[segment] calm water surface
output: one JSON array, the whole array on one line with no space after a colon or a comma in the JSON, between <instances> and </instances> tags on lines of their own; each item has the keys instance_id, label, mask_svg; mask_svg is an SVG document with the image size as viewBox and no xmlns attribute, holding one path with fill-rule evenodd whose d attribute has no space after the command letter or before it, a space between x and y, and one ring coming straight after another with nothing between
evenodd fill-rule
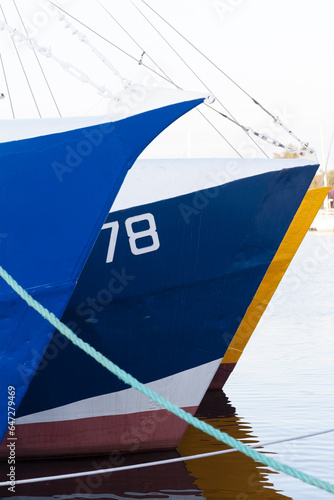
<instances>
[{"instance_id":1,"label":"calm water surface","mask_svg":"<svg viewBox=\"0 0 334 500\"><path fill-rule=\"evenodd\" d=\"M262 443L334 428L334 234L308 233L305 239L236 368L222 391L211 392L205 398L198 412L199 417L235 437L249 443ZM318 500L333 498L330 494L257 464L240 453L230 454L126 472L117 472L108 475L16 487L16 496L0 489L1 498L22 499L34 498L75 499L152 499L190 500L196 498L231 500L271 499ZM334 433L305 439L265 447L261 450L276 459L334 484ZM147 454L130 457L112 457L112 461L124 465L224 449L224 445L190 427L181 443L178 452ZM29 470L21 471L17 465L17 478L103 468L110 464L108 456L63 462L32 462Z\"/></svg>"}]
</instances>

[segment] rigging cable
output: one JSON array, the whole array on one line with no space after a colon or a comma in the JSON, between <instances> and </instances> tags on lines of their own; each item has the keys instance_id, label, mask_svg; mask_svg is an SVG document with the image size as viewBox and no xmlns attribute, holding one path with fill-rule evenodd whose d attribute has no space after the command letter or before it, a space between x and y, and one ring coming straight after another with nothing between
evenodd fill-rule
<instances>
[{"instance_id":1,"label":"rigging cable","mask_svg":"<svg viewBox=\"0 0 334 500\"><path fill-rule=\"evenodd\" d=\"M309 148L309 144L304 142L295 135L281 120L278 116L275 116L260 103L255 99L242 87L226 73L207 56L201 51L197 47L172 25L148 4L145 0L141 0L152 12L162 20L182 38L191 46L203 57L237 87L248 97L266 113L290 135L301 144L301 147L304 148L312 154L314 153L314 149Z\"/></svg>"},{"instance_id":2,"label":"rigging cable","mask_svg":"<svg viewBox=\"0 0 334 500\"><path fill-rule=\"evenodd\" d=\"M70 29L73 35L78 37L80 41L89 47L93 52L112 72L115 76L119 78L124 89L130 88L134 91L133 83L129 80L123 77L110 61L90 42L86 36L86 35L81 32L76 28L68 21L63 13L59 13L59 21L64 23L66 29Z\"/></svg>"},{"instance_id":3,"label":"rigging cable","mask_svg":"<svg viewBox=\"0 0 334 500\"><path fill-rule=\"evenodd\" d=\"M172 80L171 80L161 67L150 57L144 49L131 35L117 20L105 7L99 0L96 0L99 4L111 18L126 34L139 48L142 52L141 59L140 57L139 64L142 65L143 63L143 58L146 53L147 56L152 62L165 76L167 80L168 81L172 84L173 84Z\"/></svg>"},{"instance_id":4,"label":"rigging cable","mask_svg":"<svg viewBox=\"0 0 334 500\"><path fill-rule=\"evenodd\" d=\"M245 126L216 110L213 110L217 112L222 116L235 124L244 130L248 135L252 134L259 138L260 139L276 147L279 147L284 149L290 153L296 154L296 155L300 156L304 156L304 152L302 151L297 151L294 147L290 146L287 146L283 144L277 140L271 137L255 131L250 127Z\"/></svg>"},{"instance_id":5,"label":"rigging cable","mask_svg":"<svg viewBox=\"0 0 334 500\"><path fill-rule=\"evenodd\" d=\"M182 57L166 39L153 24L138 7L132 0L130 0L132 4L144 18L149 24L159 35L164 41L179 58L207 90L212 94L214 94L209 87L205 83L198 75ZM218 98L216 98L219 103L228 114L232 117L235 122L236 120L232 114L223 104ZM250 138L254 143L267 158L269 157L265 152L256 142L251 136Z\"/></svg>"},{"instance_id":6,"label":"rigging cable","mask_svg":"<svg viewBox=\"0 0 334 500\"><path fill-rule=\"evenodd\" d=\"M0 31L6 30L13 39L17 38L19 42L24 41L28 48L32 49L37 51L46 57L50 57L53 61L60 65L63 69L83 83L86 83L92 86L97 90L98 90L99 94L106 98L110 98L117 102L120 100L114 96L110 89L107 88L96 83L89 78L87 74L86 74L76 67L70 63L66 61L60 59L52 54L51 49L45 47L38 44L34 38L25 35L9 25L4 21L0 26Z\"/></svg>"},{"instance_id":7,"label":"rigging cable","mask_svg":"<svg viewBox=\"0 0 334 500\"><path fill-rule=\"evenodd\" d=\"M13 32L9 34L12 38L13 44L23 72L28 86L34 102L38 113L40 118L41 118L41 114L35 97L31 86L27 75L23 64L17 47L14 40L15 32L13 34ZM1 4L0 6L5 23L7 26L7 21Z\"/></svg>"},{"instance_id":8,"label":"rigging cable","mask_svg":"<svg viewBox=\"0 0 334 500\"><path fill-rule=\"evenodd\" d=\"M211 64L228 79L235 85L246 95L251 99L258 104L252 97L251 95L246 92L243 88L228 75L216 64L190 41L180 32L171 24L149 5L145 0L141 0L151 11L163 21L171 28L182 38L195 50Z\"/></svg>"},{"instance_id":9,"label":"rigging cable","mask_svg":"<svg viewBox=\"0 0 334 500\"><path fill-rule=\"evenodd\" d=\"M11 96L9 89L8 83L4 66L2 56L0 53L0 59L3 72L8 95L11 108L13 118L16 119L12 101Z\"/></svg>"},{"instance_id":10,"label":"rigging cable","mask_svg":"<svg viewBox=\"0 0 334 500\"><path fill-rule=\"evenodd\" d=\"M50 0L49 1L49 3L73 19L84 27L109 44L124 54L138 63L138 58L137 58L133 56L117 45L112 42L96 31L66 11L62 8L55 4ZM142 62L141 64L161 78L169 82L170 84L170 80L159 73Z\"/></svg>"},{"instance_id":11,"label":"rigging cable","mask_svg":"<svg viewBox=\"0 0 334 500\"><path fill-rule=\"evenodd\" d=\"M290 152L298 154L296 149L285 146L278 141L253 130L252 128L241 125L234 119L230 119L230 121L238 125L250 138L266 157L269 157L256 142L252 139L251 134L264 141L275 146L284 148ZM47 1L60 11L69 16L77 22L116 48L137 61L138 60L104 37L72 15L60 7L55 4L50 0ZM138 64L142 64L143 55L147 52L136 41L103 5L97 0L100 5L114 21L129 37L140 49L142 52L141 58ZM243 157L211 121L199 110L197 110L223 139L239 157ZM162 37L163 39L188 68L211 93L212 92L187 63L173 48L166 39ZM81 41L86 41L85 35L79 33L64 17L60 17L60 20L65 21L66 27L71 29L73 33L79 37ZM148 56L151 60L164 74L166 78L164 79L179 89L181 88L156 64L150 56ZM143 13L133 4L149 24L157 31L156 29ZM228 118L227 116L211 107L209 108L226 118ZM162 75L156 72L146 65L143 65L148 69L155 72L159 77L163 78ZM221 102L217 99L223 108L233 117L233 116ZM100 53L100 57L105 63L105 58L102 58ZM97 52L95 48L94 52Z\"/></svg>"},{"instance_id":12,"label":"rigging cable","mask_svg":"<svg viewBox=\"0 0 334 500\"><path fill-rule=\"evenodd\" d=\"M34 54L38 64L42 73L47 86L51 95L59 116L62 117L61 113L58 106L51 88L45 74L40 61L35 51L33 51ZM13 0L16 9L26 34L28 37L28 33L19 10L15 1L16 0Z\"/></svg>"},{"instance_id":13,"label":"rigging cable","mask_svg":"<svg viewBox=\"0 0 334 500\"><path fill-rule=\"evenodd\" d=\"M137 58L128 53L118 46L94 30L71 14L55 4L50 0L49 0L49 4L50 3L65 14L70 17L90 31L129 57L137 62L138 62ZM230 147L236 152L238 156L242 158L242 156L232 145L220 131L213 124L198 108L197 110L206 120L211 126ZM148 66L146 64L142 63L143 66L154 73L161 78L162 78L173 85L178 89L182 89L167 76L167 78L163 76ZM101 5L108 14L109 12L105 7ZM143 49L137 44L142 51ZM149 58L155 63L152 58Z\"/></svg>"},{"instance_id":14,"label":"rigging cable","mask_svg":"<svg viewBox=\"0 0 334 500\"><path fill-rule=\"evenodd\" d=\"M222 135L220 131L218 129L198 108L197 110L201 115L211 126L227 143L236 153L241 159L242 157L242 156L234 146L230 143L226 137ZM215 109L214 111L216 111Z\"/></svg>"}]
</instances>

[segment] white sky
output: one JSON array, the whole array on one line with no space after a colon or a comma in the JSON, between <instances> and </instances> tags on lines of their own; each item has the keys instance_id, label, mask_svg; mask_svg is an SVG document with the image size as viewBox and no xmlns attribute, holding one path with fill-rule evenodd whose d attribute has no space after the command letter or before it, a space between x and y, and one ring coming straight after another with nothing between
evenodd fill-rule
<instances>
[{"instance_id":1,"label":"white sky","mask_svg":"<svg viewBox=\"0 0 334 500\"><path fill-rule=\"evenodd\" d=\"M150 5L188 38L250 94L274 114L279 114L285 123L302 139L316 148L319 160L326 158L334 127L334 99L333 95L334 71L333 53L334 43L334 0L188 0L150 1ZM141 0L133 0L159 31L182 56L227 109L243 124L275 137L287 144L292 141L288 135L280 132L267 115L192 49L146 7ZM39 43L52 49L54 55L75 65L96 82L115 89L116 80L108 69L75 37L57 19L45 0L15 0L26 26ZM186 67L173 51L138 12L129 0L100 0L164 71L181 87L188 90L206 91L204 86ZM161 156L182 157L187 155L204 157L235 156L235 154L197 112L193 111L170 128L145 151L144 156ZM107 102L93 89L68 75L50 59L39 57L63 115L96 114L107 107ZM110 18L96 0L54 0L57 4L139 60L141 51ZM1 54L16 116L20 118L38 115L12 43L7 34L0 31ZM91 42L100 49L121 73L135 82L139 81L157 85L158 81L142 67L72 20L73 24L86 34ZM32 51L21 44L19 49L26 72L43 116L58 116ZM244 156L262 156L246 136L235 126L205 108L202 112L213 118L215 125ZM8 23L23 30L13 0L2 0L2 7ZM7 98L0 101L1 117L12 117L3 71L0 67L0 90ZM334 145L328 166L334 169ZM267 153L272 156L276 149L266 146ZM151 64L146 54L143 62Z\"/></svg>"}]
</instances>

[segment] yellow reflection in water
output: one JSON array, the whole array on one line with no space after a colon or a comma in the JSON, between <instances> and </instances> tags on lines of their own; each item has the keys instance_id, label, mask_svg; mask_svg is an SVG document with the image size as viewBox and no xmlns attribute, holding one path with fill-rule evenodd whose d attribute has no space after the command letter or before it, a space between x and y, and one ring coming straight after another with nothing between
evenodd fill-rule
<instances>
[{"instance_id":1,"label":"yellow reflection in water","mask_svg":"<svg viewBox=\"0 0 334 500\"><path fill-rule=\"evenodd\" d=\"M184 462L191 476L195 478L194 483L203 492L202 496L209 500L213 499L228 500L251 500L255 499L272 500L289 500L286 496L276 491L268 476L272 471L248 457L238 452L228 453L228 454ZM236 414L235 408L231 405L223 391L210 391L206 395L199 408L196 416L231 436L248 444L255 444L259 441L252 433L251 426ZM213 438L190 426L187 430L178 448L179 453L184 456L224 449L229 449L226 445L219 443Z\"/></svg>"}]
</instances>

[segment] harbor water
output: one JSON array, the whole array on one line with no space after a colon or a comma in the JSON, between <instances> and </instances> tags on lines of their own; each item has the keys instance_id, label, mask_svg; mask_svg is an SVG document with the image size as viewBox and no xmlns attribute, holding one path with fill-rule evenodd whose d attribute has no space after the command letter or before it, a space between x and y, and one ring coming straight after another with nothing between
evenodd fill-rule
<instances>
[{"instance_id":1,"label":"harbor water","mask_svg":"<svg viewBox=\"0 0 334 500\"><path fill-rule=\"evenodd\" d=\"M279 461L323 480L334 483L334 432L327 433L270 445L264 444L334 429L334 239L334 233L309 232L303 242L223 391L212 391L206 395L197 413L198 417L247 444L263 444L260 451ZM15 494L2 487L0 491L0 498L25 500L34 498L47 499L151 499L189 500L196 498L231 500L275 499L312 500L331 499L333 495L255 462L237 451L218 456L130 470L36 484L16 485ZM180 457L228 448L195 429L189 427L177 451L126 456L115 455L58 461L34 461L24 467L18 463L16 469L16 479L122 466ZM7 463L1 463L1 480L5 480Z\"/></svg>"}]
</instances>

